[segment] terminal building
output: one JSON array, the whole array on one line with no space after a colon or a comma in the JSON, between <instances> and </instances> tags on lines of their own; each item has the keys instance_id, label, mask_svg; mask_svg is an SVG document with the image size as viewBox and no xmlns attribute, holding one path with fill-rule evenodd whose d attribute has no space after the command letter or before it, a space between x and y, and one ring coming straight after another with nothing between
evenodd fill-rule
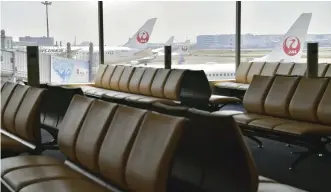
<instances>
[{"instance_id":1,"label":"terminal building","mask_svg":"<svg viewBox=\"0 0 331 192\"><path fill-rule=\"evenodd\" d=\"M24 37L19 37L19 42L16 43L20 45L21 46L30 45L35 44L33 45L48 46L53 46L54 44L54 38L52 37L36 37L26 36Z\"/></svg>"},{"instance_id":2,"label":"terminal building","mask_svg":"<svg viewBox=\"0 0 331 192\"><path fill-rule=\"evenodd\" d=\"M219 35L198 35L196 39L196 43L195 48L198 49L218 49L235 48L235 34L221 34ZM259 35L249 34L245 34L241 36L241 47L245 49L245 48L249 49L260 48L266 49L273 48L281 39L284 35ZM307 42L312 42L310 41L318 42L320 47L331 47L331 35L327 34L322 35L308 35Z\"/></svg>"}]
</instances>

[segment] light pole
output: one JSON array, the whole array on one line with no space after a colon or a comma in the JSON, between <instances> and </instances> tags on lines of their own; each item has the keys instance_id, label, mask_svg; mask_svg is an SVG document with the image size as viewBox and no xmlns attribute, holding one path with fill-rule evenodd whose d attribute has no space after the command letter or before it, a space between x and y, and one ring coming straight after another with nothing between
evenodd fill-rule
<instances>
[{"instance_id":1,"label":"light pole","mask_svg":"<svg viewBox=\"0 0 331 192\"><path fill-rule=\"evenodd\" d=\"M49 38L49 29L48 14L48 6L49 6L53 3L49 1L45 1L40 3L42 3L42 4L46 6L46 15L47 29L47 38Z\"/></svg>"}]
</instances>

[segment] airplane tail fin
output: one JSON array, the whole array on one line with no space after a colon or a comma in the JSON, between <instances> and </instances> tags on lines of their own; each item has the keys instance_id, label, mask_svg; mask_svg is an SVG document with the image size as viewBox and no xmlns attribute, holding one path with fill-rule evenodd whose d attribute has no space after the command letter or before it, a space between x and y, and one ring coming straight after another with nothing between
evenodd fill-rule
<instances>
[{"instance_id":1,"label":"airplane tail fin","mask_svg":"<svg viewBox=\"0 0 331 192\"><path fill-rule=\"evenodd\" d=\"M130 48L143 49L147 48L147 42L148 44L150 37L151 39L152 32L156 22L157 18L152 18L148 20L147 20L143 26L135 33L133 37L131 37L127 43L124 45Z\"/></svg>"},{"instance_id":2,"label":"airplane tail fin","mask_svg":"<svg viewBox=\"0 0 331 192\"><path fill-rule=\"evenodd\" d=\"M300 16L291 27L288 31L283 37L279 43L271 52L271 53L262 58L265 61L280 62L278 61L291 62L295 62L301 59L302 54L305 43L307 37L307 33L311 19L312 15L312 13L302 13Z\"/></svg>"},{"instance_id":3,"label":"airplane tail fin","mask_svg":"<svg viewBox=\"0 0 331 192\"><path fill-rule=\"evenodd\" d=\"M166 41L165 45L172 45L174 40L174 36L171 36L167 42Z\"/></svg>"},{"instance_id":4,"label":"airplane tail fin","mask_svg":"<svg viewBox=\"0 0 331 192\"><path fill-rule=\"evenodd\" d=\"M189 55L190 53L190 41L188 40L187 39L184 43L180 44L179 45L178 49L174 52L176 52L180 55Z\"/></svg>"}]
</instances>

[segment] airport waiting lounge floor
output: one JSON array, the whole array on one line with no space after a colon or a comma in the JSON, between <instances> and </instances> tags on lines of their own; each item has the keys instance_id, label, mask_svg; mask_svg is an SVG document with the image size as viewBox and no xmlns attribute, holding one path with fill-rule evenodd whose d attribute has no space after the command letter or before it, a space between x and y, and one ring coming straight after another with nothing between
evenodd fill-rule
<instances>
[{"instance_id":1,"label":"airport waiting lounge floor","mask_svg":"<svg viewBox=\"0 0 331 192\"><path fill-rule=\"evenodd\" d=\"M260 175L273 179L282 183L287 184L312 192L331 192L331 157L320 157L316 155L309 158L297 166L296 170L292 171L288 170L289 165L295 160L297 156L290 153L292 151L302 151L307 150L296 146L288 147L283 143L267 139L260 138L264 145L264 148L258 148L256 143L246 138L245 137L246 143L251 151ZM44 151L45 155L49 155L58 159L64 160L64 156L58 151ZM238 110L243 110L241 106L227 106L223 109ZM49 133L43 132L43 137L46 141L50 139ZM329 145L327 150L331 151L331 145Z\"/></svg>"}]
</instances>

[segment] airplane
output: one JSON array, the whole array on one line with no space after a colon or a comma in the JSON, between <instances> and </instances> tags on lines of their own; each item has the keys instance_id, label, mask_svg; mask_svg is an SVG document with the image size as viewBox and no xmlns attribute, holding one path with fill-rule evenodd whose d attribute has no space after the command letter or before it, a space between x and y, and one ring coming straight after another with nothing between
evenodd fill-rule
<instances>
[{"instance_id":1,"label":"airplane","mask_svg":"<svg viewBox=\"0 0 331 192\"><path fill-rule=\"evenodd\" d=\"M152 49L146 47L151 37L154 26L156 22L157 18L152 18L147 20L143 26L132 36L127 43L122 46L105 46L104 51L104 64L114 64L122 62L125 62L145 57L152 56ZM77 56L82 55L89 55L89 47L85 47L77 51ZM93 50L94 54L99 55L99 46L94 46Z\"/></svg>"},{"instance_id":2,"label":"airplane","mask_svg":"<svg viewBox=\"0 0 331 192\"><path fill-rule=\"evenodd\" d=\"M312 15L312 13L302 13L283 37L281 41L274 47L270 53L260 58L256 58L246 61L251 62L302 62L302 56L304 45L305 40L306 42L307 34ZM197 70L204 70L206 74L209 81L214 81L230 79L235 79L235 63L227 64L190 64L180 65L176 64L172 65L172 68L186 69ZM148 65L151 67L159 67L156 65ZM162 65L159 66L163 67Z\"/></svg>"},{"instance_id":3,"label":"airplane","mask_svg":"<svg viewBox=\"0 0 331 192\"><path fill-rule=\"evenodd\" d=\"M188 55L190 55L190 51L189 40L188 40L183 43L180 43L176 45L179 47L175 48L175 51L171 53L172 57L172 59L176 59L177 61L178 57L180 59L178 63L182 64L185 61L183 56ZM152 50L153 54L153 55L149 57L145 57L134 61L131 61L131 64L136 65L143 64L148 65L146 64L150 63L157 58L164 58L165 53L164 52L164 47L163 47ZM168 42L170 40L169 38Z\"/></svg>"},{"instance_id":4,"label":"airplane","mask_svg":"<svg viewBox=\"0 0 331 192\"><path fill-rule=\"evenodd\" d=\"M157 18L152 18L147 20L144 24L133 36L127 43L122 46L104 46L104 64L112 64L129 61L136 59L139 59L145 57L153 56L152 49L146 47L151 37L153 29L155 25ZM67 57L67 46L40 46L39 49L40 53L42 53L56 56ZM71 49L70 56L79 59L87 60L89 56L89 46L72 46ZM98 58L99 52L99 46L93 46L94 55Z\"/></svg>"},{"instance_id":5,"label":"airplane","mask_svg":"<svg viewBox=\"0 0 331 192\"><path fill-rule=\"evenodd\" d=\"M130 63L134 65L141 64L145 64L145 65L155 59L158 53L164 51L164 46L165 46L168 45L172 45L174 40L174 36L171 36L162 47L156 48L152 50L152 54L154 55L151 56L142 58L135 60L130 61L127 63Z\"/></svg>"}]
</instances>

